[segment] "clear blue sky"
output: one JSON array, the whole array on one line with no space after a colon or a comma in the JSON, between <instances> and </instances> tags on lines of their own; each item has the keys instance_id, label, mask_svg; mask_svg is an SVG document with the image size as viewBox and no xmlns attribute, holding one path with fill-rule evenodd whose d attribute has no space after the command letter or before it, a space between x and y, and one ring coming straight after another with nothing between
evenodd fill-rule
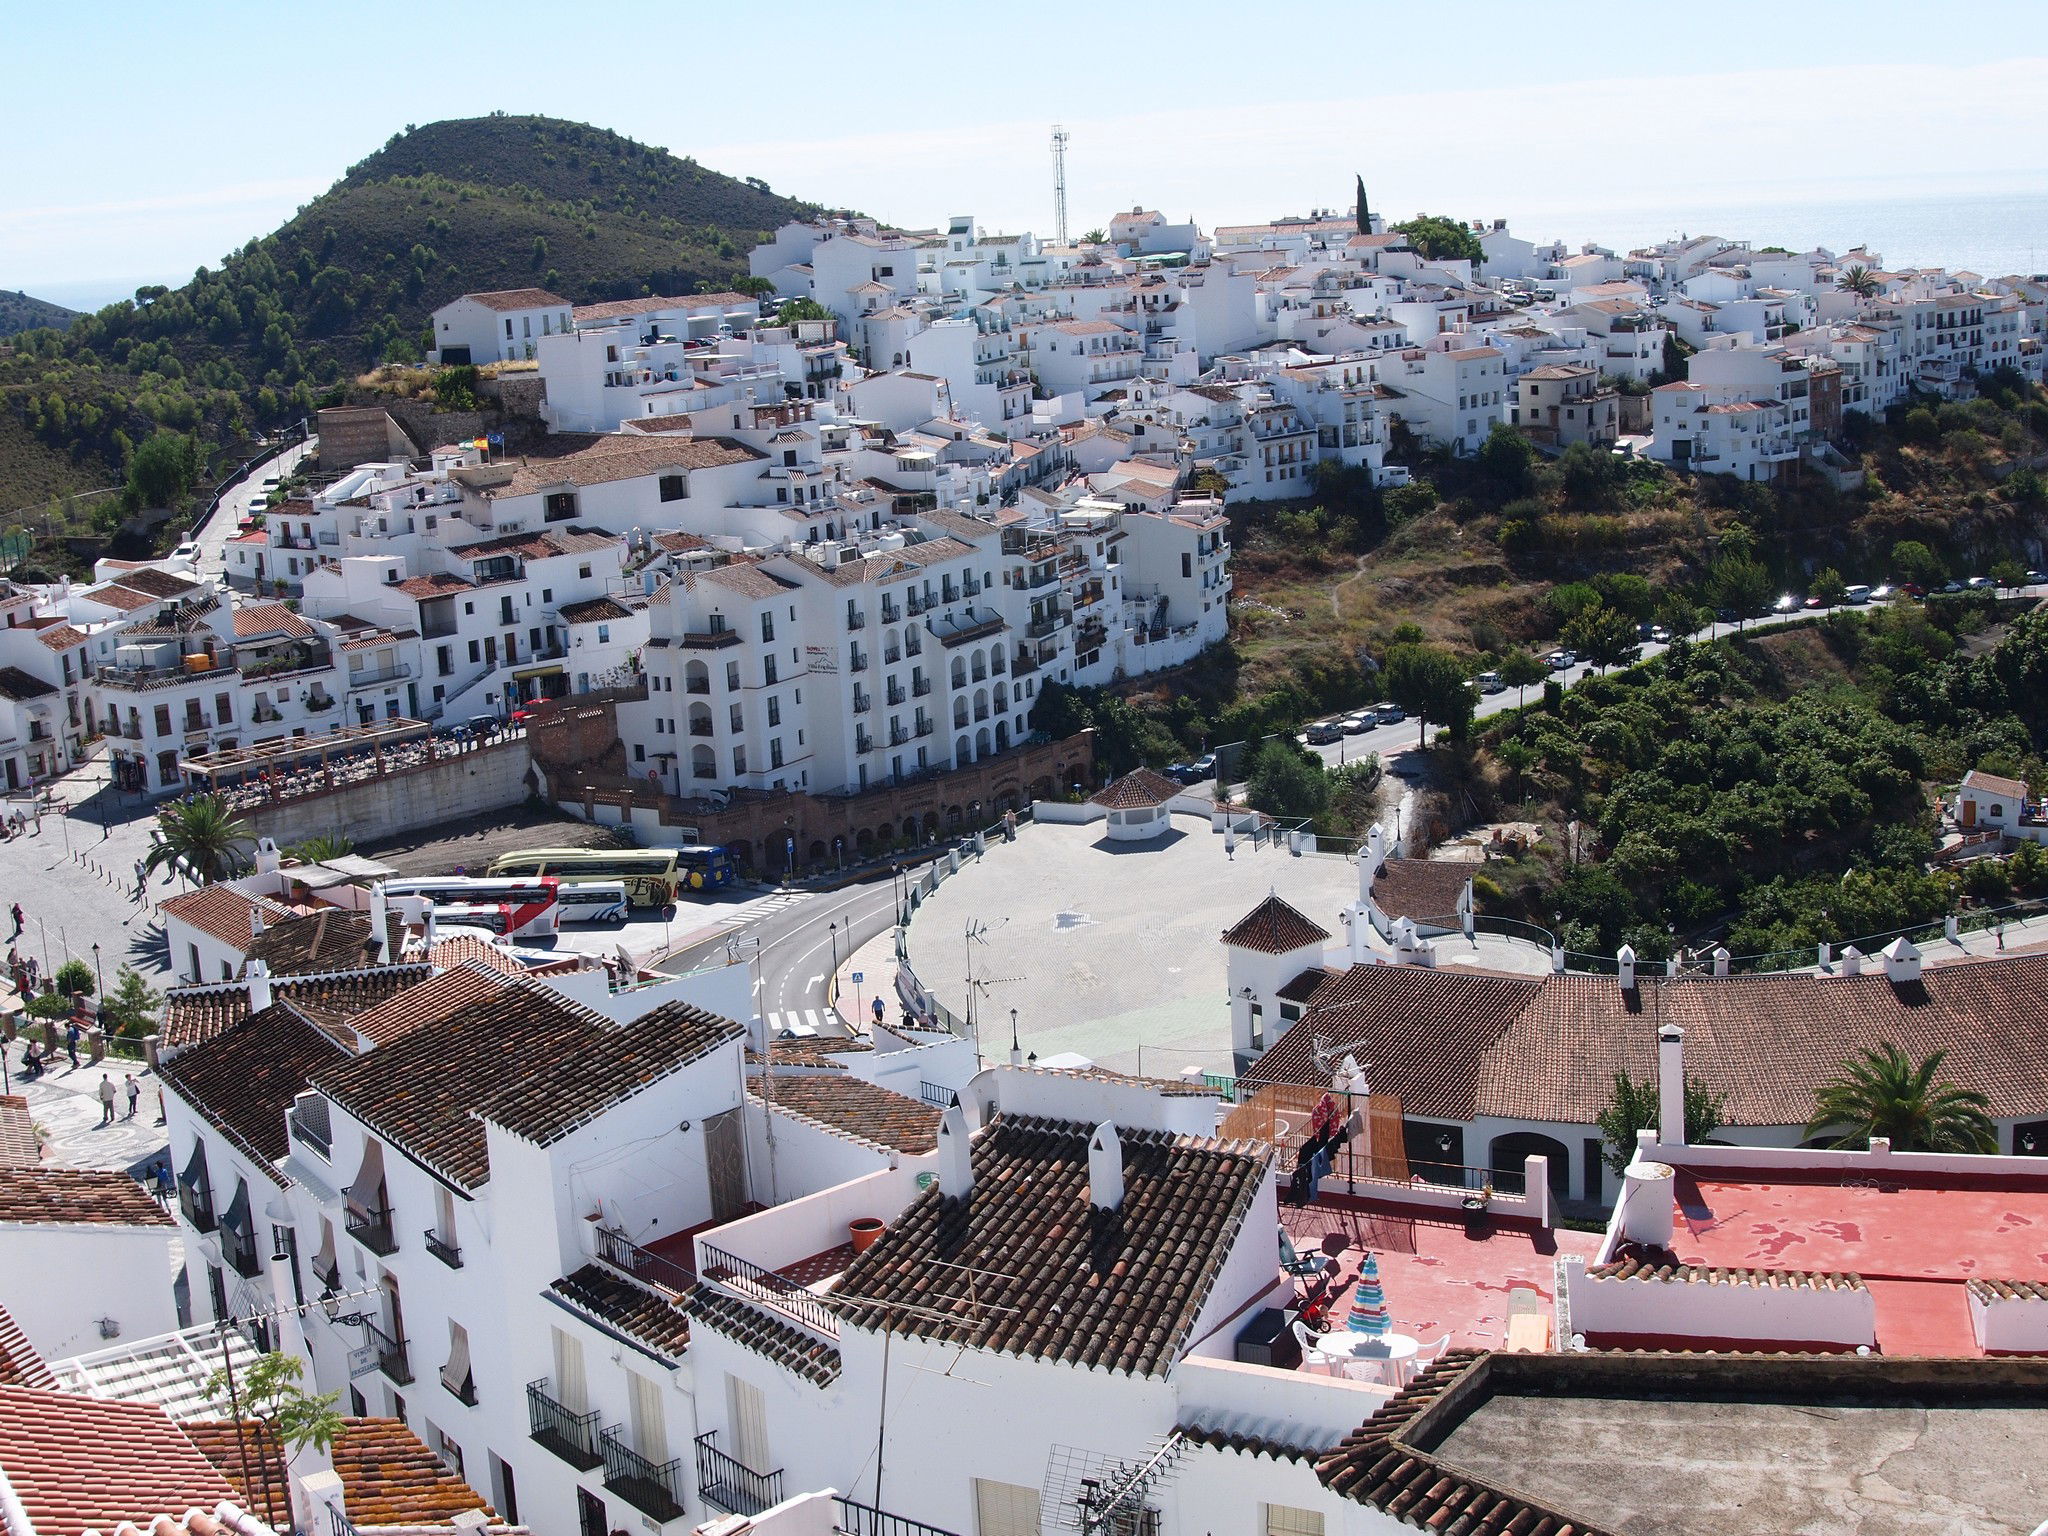
<instances>
[{"instance_id":1,"label":"clear blue sky","mask_svg":"<svg viewBox=\"0 0 2048 1536\"><path fill-rule=\"evenodd\" d=\"M101 301L142 281L177 279L282 220L406 123L503 111L546 113L608 127L789 192L917 227L968 212L992 229L1051 231L1049 124L1070 128L1070 202L1076 231L1133 202L1212 225L1349 202L1356 167L1380 211L1509 216L1524 234L1600 237L1579 221L1599 212L1958 193L2041 192L2048 183L2048 55L2039 0L1988 0L1959 13L1879 0L1564 9L1473 0L1445 10L1402 3L1186 0L1145 6L983 7L918 1L589 8L524 3L142 4L0 4L11 68L0 101L0 287Z\"/></svg>"}]
</instances>

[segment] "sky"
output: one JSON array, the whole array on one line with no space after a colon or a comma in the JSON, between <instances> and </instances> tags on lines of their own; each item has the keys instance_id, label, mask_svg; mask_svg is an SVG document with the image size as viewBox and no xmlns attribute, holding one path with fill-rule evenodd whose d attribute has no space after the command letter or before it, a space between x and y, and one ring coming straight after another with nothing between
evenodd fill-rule
<instances>
[{"instance_id":1,"label":"sky","mask_svg":"<svg viewBox=\"0 0 2048 1536\"><path fill-rule=\"evenodd\" d=\"M404 125L502 110L588 121L804 198L920 228L966 213L991 231L1052 233L1051 124L1067 127L1070 227L1076 234L1135 204L1211 226L1350 204L1354 173L1364 173L1374 211L1509 218L1519 234L1579 241L1682 212L1972 197L2015 197L2014 219L2048 218L2048 54L2040 0L1981 0L1960 26L1923 5L1876 0L1722 0L1712 8L1630 5L1559 23L1542 6L1469 0L1445 11L1398 1L1176 0L1140 7L1001 8L912 0L590 9L520 0L181 5L0 0L0 27L14 65L0 111L0 286L75 304L103 303L144 282L174 282L274 227ZM2046 229L2006 231L2013 246L2048 248Z\"/></svg>"}]
</instances>

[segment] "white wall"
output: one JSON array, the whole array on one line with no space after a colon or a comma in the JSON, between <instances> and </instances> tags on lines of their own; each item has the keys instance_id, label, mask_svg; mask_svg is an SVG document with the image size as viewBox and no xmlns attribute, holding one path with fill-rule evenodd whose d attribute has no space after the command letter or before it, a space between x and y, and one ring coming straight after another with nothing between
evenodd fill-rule
<instances>
[{"instance_id":1,"label":"white wall","mask_svg":"<svg viewBox=\"0 0 2048 1536\"><path fill-rule=\"evenodd\" d=\"M132 1341L174 1331L179 1325L172 1291L174 1227L130 1227L101 1224L60 1225L0 1223L0 1300L38 1351L51 1360L108 1347L99 1319L111 1319L119 1328L115 1337ZM195 1299L203 1307L204 1291Z\"/></svg>"},{"instance_id":2,"label":"white wall","mask_svg":"<svg viewBox=\"0 0 2048 1536\"><path fill-rule=\"evenodd\" d=\"M2048 1353L2048 1301L2029 1298L2000 1298L1986 1301L1972 1291L1968 1299L1973 1330L1980 1348L1987 1352L2030 1353Z\"/></svg>"},{"instance_id":3,"label":"white wall","mask_svg":"<svg viewBox=\"0 0 2048 1536\"><path fill-rule=\"evenodd\" d=\"M1571 1328L1579 1335L1622 1334L1746 1340L1758 1343L1820 1343L1852 1348L1876 1343L1874 1297L1867 1289L1636 1278L1593 1278L1582 1261L1566 1258L1565 1271Z\"/></svg>"}]
</instances>

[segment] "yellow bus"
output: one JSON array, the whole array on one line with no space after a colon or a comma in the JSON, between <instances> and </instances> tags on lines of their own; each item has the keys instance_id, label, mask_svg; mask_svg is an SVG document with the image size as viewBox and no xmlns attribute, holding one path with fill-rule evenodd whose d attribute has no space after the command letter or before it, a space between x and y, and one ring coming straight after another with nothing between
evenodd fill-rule
<instances>
[{"instance_id":1,"label":"yellow bus","mask_svg":"<svg viewBox=\"0 0 2048 1536\"><path fill-rule=\"evenodd\" d=\"M593 850L566 848L532 849L502 856L490 863L489 874L496 877L551 877L565 885L618 880L625 884L629 901L635 906L659 907L674 903L681 892L700 894L733 884L738 875L729 851L721 847L695 846L680 848Z\"/></svg>"}]
</instances>

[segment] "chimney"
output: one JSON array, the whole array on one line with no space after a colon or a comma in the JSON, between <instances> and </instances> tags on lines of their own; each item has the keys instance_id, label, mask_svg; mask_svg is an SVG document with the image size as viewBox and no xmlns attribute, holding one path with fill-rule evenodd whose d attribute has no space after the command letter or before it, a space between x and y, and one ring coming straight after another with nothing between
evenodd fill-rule
<instances>
[{"instance_id":1,"label":"chimney","mask_svg":"<svg viewBox=\"0 0 2048 1536\"><path fill-rule=\"evenodd\" d=\"M1681 1146L1686 1144L1684 1095L1683 1030L1677 1024L1667 1023L1659 1028L1658 1038L1659 1098L1659 1140L1662 1145Z\"/></svg>"},{"instance_id":2,"label":"chimney","mask_svg":"<svg viewBox=\"0 0 2048 1536\"><path fill-rule=\"evenodd\" d=\"M1903 934L1880 951L1888 979L1895 984L1919 981L1921 974L1921 953Z\"/></svg>"},{"instance_id":3,"label":"chimney","mask_svg":"<svg viewBox=\"0 0 2048 1536\"><path fill-rule=\"evenodd\" d=\"M258 837L256 841L256 873L260 875L276 875L278 865L283 862L283 856L277 852L277 839L269 837Z\"/></svg>"},{"instance_id":4,"label":"chimney","mask_svg":"<svg viewBox=\"0 0 2048 1536\"><path fill-rule=\"evenodd\" d=\"M942 1115L937 1135L939 1186L942 1194L946 1199L965 1200L971 1193L974 1183L971 1159L971 1146L965 1116L957 1102Z\"/></svg>"},{"instance_id":5,"label":"chimney","mask_svg":"<svg viewBox=\"0 0 2048 1536\"><path fill-rule=\"evenodd\" d=\"M1089 1142L1089 1194L1091 1206L1112 1211L1120 1208L1124 1195L1121 1140L1113 1124L1106 1121L1097 1126Z\"/></svg>"},{"instance_id":6,"label":"chimney","mask_svg":"<svg viewBox=\"0 0 2048 1536\"><path fill-rule=\"evenodd\" d=\"M1643 1160L1639 1157L1624 1170L1621 1203L1621 1233L1626 1241L1648 1247L1669 1248L1675 1223L1675 1181L1673 1168L1667 1164Z\"/></svg>"},{"instance_id":7,"label":"chimney","mask_svg":"<svg viewBox=\"0 0 2048 1536\"><path fill-rule=\"evenodd\" d=\"M245 979L249 995L250 1013L258 1013L270 1007L273 1001L271 979L266 962L258 959L248 962L245 972Z\"/></svg>"},{"instance_id":8,"label":"chimney","mask_svg":"<svg viewBox=\"0 0 2048 1536\"><path fill-rule=\"evenodd\" d=\"M249 915L250 930L252 943L263 935L265 928L262 909L252 904Z\"/></svg>"},{"instance_id":9,"label":"chimney","mask_svg":"<svg viewBox=\"0 0 2048 1536\"><path fill-rule=\"evenodd\" d=\"M371 887L369 910L370 928L369 939L377 947L372 951L373 963L382 963L390 958L386 953L388 946L388 911L384 884L380 880Z\"/></svg>"},{"instance_id":10,"label":"chimney","mask_svg":"<svg viewBox=\"0 0 2048 1536\"><path fill-rule=\"evenodd\" d=\"M1624 943L1616 954L1620 986L1623 991L1633 991L1636 986L1636 953L1631 945Z\"/></svg>"},{"instance_id":11,"label":"chimney","mask_svg":"<svg viewBox=\"0 0 2048 1536\"><path fill-rule=\"evenodd\" d=\"M1844 948L1840 958L1842 974L1846 976L1860 975L1863 967L1864 955L1855 945Z\"/></svg>"}]
</instances>

